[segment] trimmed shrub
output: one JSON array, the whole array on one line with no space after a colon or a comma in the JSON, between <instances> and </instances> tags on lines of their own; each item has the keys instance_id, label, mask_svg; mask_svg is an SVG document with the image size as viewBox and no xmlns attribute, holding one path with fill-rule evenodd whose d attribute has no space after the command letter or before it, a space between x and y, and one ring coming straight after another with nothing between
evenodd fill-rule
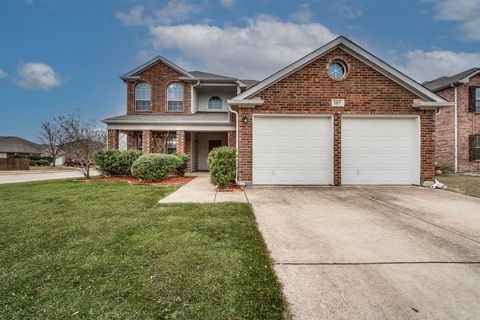
<instances>
[{"instance_id":1,"label":"trimmed shrub","mask_svg":"<svg viewBox=\"0 0 480 320\"><path fill-rule=\"evenodd\" d=\"M113 176L120 176L131 175L131 168L134 161L138 159L142 154L142 152L137 150L119 151L121 150L102 150L97 152L94 156L94 160L98 168L102 175Z\"/></svg>"},{"instance_id":2,"label":"trimmed shrub","mask_svg":"<svg viewBox=\"0 0 480 320\"><path fill-rule=\"evenodd\" d=\"M27 158L29 158L31 167L32 166L48 166L53 162L53 158L50 156L39 154L32 154Z\"/></svg>"},{"instance_id":3,"label":"trimmed shrub","mask_svg":"<svg viewBox=\"0 0 480 320\"><path fill-rule=\"evenodd\" d=\"M188 162L190 158L190 157L187 153L179 152L174 154L180 161L180 165L176 168L175 173L179 176L184 176L187 169Z\"/></svg>"},{"instance_id":4,"label":"trimmed shrub","mask_svg":"<svg viewBox=\"0 0 480 320\"><path fill-rule=\"evenodd\" d=\"M176 171L181 164L181 160L176 156L172 154L145 154L140 157L133 163L131 171L132 175L144 181L151 182L158 181L164 179L167 175Z\"/></svg>"},{"instance_id":5,"label":"trimmed shrub","mask_svg":"<svg viewBox=\"0 0 480 320\"><path fill-rule=\"evenodd\" d=\"M227 188L235 180L236 166L236 149L234 148L224 146L224 147L215 148L209 153L208 160L208 165L210 173L210 181L215 185L223 189Z\"/></svg>"}]
</instances>

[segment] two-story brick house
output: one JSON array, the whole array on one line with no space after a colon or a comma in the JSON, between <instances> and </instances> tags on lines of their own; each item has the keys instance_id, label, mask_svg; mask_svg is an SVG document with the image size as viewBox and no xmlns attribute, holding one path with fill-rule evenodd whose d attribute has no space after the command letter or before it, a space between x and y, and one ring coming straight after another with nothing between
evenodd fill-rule
<instances>
[{"instance_id":1,"label":"two-story brick house","mask_svg":"<svg viewBox=\"0 0 480 320\"><path fill-rule=\"evenodd\" d=\"M435 149L435 111L453 105L344 37L339 37L334 40L256 84L250 87L247 81L200 72L188 72L160 56L121 77L127 85L127 114L105 120L109 128L109 148L118 148L119 134L128 134L128 148L139 148L146 152L167 152L178 150L191 154L190 170L205 170L208 151L220 145L227 145L238 148L237 181L248 184L263 185L419 184L434 177Z\"/></svg>"},{"instance_id":2,"label":"two-story brick house","mask_svg":"<svg viewBox=\"0 0 480 320\"><path fill-rule=\"evenodd\" d=\"M441 77L432 81L424 83L427 88L449 101L453 102L454 107L440 110L436 115L436 161L443 166L447 167L456 172L480 171L480 68L476 67L452 76L446 77Z\"/></svg>"},{"instance_id":3,"label":"two-story brick house","mask_svg":"<svg viewBox=\"0 0 480 320\"><path fill-rule=\"evenodd\" d=\"M146 153L172 153L176 151L189 153L192 157L189 166L189 171L207 170L207 160L208 152L213 148L224 145L235 146L235 124L227 106L227 101L257 82L253 80L247 80L243 81L229 77L198 71L189 72L160 56L131 71L120 77L126 85L127 93L127 111L125 115L109 118L103 121L108 124L108 138L109 148L115 149L119 147L119 135L127 135L127 149L139 149Z\"/></svg>"}]
</instances>

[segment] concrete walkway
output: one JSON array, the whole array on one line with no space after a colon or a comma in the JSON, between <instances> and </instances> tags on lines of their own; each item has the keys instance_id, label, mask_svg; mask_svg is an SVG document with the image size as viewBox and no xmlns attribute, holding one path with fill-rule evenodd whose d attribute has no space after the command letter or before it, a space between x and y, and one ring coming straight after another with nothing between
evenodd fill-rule
<instances>
[{"instance_id":1,"label":"concrete walkway","mask_svg":"<svg viewBox=\"0 0 480 320\"><path fill-rule=\"evenodd\" d=\"M176 191L159 201L159 203L210 203L233 202L248 202L246 197L244 191L223 192L217 192L215 187L209 181L209 174L203 172L191 174L197 177Z\"/></svg>"}]
</instances>

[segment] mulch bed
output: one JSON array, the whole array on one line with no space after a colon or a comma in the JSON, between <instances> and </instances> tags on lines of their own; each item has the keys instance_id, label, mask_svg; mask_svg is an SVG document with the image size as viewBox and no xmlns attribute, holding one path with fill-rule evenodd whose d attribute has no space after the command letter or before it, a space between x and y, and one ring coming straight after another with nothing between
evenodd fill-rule
<instances>
[{"instance_id":1,"label":"mulch bed","mask_svg":"<svg viewBox=\"0 0 480 320\"><path fill-rule=\"evenodd\" d=\"M146 182L134 177L104 177L88 179L82 179L77 181L92 182L126 182L133 185L150 185L154 186L171 185L183 184L188 182L196 178L192 176L170 176L158 182Z\"/></svg>"},{"instance_id":2,"label":"mulch bed","mask_svg":"<svg viewBox=\"0 0 480 320\"><path fill-rule=\"evenodd\" d=\"M230 192L239 191L243 191L243 189L238 185L234 183L232 183L225 189L217 188L217 192Z\"/></svg>"}]
</instances>

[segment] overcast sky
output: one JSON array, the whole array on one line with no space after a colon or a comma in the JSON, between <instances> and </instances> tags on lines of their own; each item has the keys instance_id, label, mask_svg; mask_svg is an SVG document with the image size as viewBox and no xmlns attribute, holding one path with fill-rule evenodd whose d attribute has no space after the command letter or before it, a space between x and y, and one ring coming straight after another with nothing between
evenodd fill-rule
<instances>
[{"instance_id":1,"label":"overcast sky","mask_svg":"<svg viewBox=\"0 0 480 320\"><path fill-rule=\"evenodd\" d=\"M480 0L405 0L401 1L367 0L321 0L301 1L269 0L246 1L236 0L169 1L145 0L0 0L0 135L14 135L36 140L40 122L51 120L56 115L69 113L79 107L84 117L98 120L125 112L125 88L118 76L157 55L162 55L188 70L200 70L248 79L260 80L338 36L345 35L382 59L420 82L444 75L451 75L480 64Z\"/></svg>"}]
</instances>

